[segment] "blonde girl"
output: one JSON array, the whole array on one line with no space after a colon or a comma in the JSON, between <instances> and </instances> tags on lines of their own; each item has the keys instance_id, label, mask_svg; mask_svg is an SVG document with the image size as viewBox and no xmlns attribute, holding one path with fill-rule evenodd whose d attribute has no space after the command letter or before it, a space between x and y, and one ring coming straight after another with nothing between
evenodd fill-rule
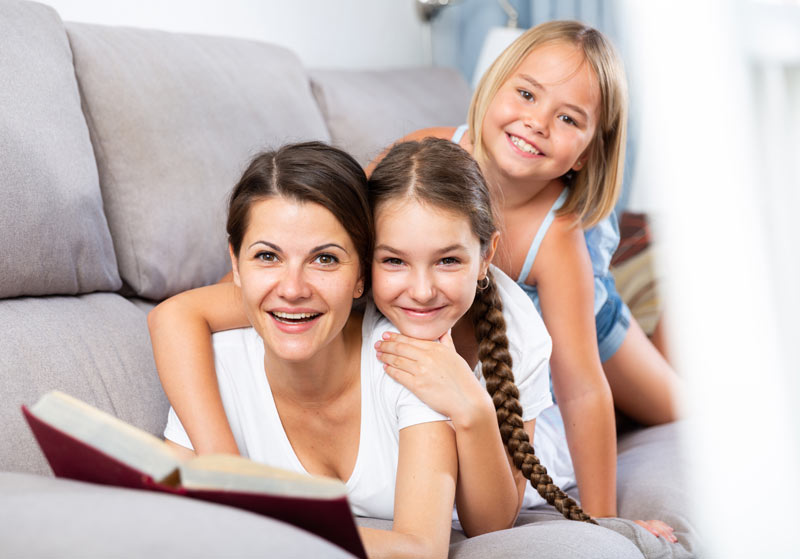
<instances>
[{"instance_id":1,"label":"blonde girl","mask_svg":"<svg viewBox=\"0 0 800 559\"><path fill-rule=\"evenodd\" d=\"M419 130L405 139L440 137L457 143L478 160L500 211L502 235L493 262L521 285L538 308L553 339L551 365L553 390L559 405L583 507L590 515L616 516L616 441L613 405L643 424L658 424L674 420L679 381L670 366L647 339L616 292L607 268L618 239L611 210L619 194L624 159L627 100L625 77L615 49L601 33L578 22L554 21L531 28L502 53L481 79L470 106L467 126Z\"/></svg>"}]
</instances>

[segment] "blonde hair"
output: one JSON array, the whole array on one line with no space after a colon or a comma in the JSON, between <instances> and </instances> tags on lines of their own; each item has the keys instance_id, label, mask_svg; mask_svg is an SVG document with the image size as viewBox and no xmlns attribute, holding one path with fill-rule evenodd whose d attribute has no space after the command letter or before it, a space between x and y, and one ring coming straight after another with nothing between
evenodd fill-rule
<instances>
[{"instance_id":1,"label":"blonde hair","mask_svg":"<svg viewBox=\"0 0 800 559\"><path fill-rule=\"evenodd\" d=\"M624 167L627 118L627 86L623 66L616 50L608 39L596 29L574 21L550 21L529 29L500 54L481 79L473 96L468 114L469 133L474 147L474 156L482 165L487 160L482 137L482 124L488 109L497 92L514 71L533 50L545 44L560 42L578 46L597 77L601 96L598 126L589 147L586 165L579 173L567 173L571 192L557 215L574 214L585 229L595 225L611 212L620 194Z\"/></svg>"}]
</instances>

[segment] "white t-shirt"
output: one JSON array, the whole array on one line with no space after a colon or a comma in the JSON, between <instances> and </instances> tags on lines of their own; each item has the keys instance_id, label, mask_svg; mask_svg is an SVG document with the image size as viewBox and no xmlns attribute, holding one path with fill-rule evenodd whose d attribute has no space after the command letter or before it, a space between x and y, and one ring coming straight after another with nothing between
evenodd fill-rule
<instances>
[{"instance_id":1,"label":"white t-shirt","mask_svg":"<svg viewBox=\"0 0 800 559\"><path fill-rule=\"evenodd\" d=\"M354 469L346 484L350 506L355 515L386 519L393 519L395 486L399 449L399 431L407 426L448 419L432 410L409 391L385 374L382 365L376 358L374 345L392 325L369 304L363 317L361 357L361 418L359 448ZM252 327L213 334L216 371L224 408L240 453L253 460L297 472L306 473L286 435L276 408L264 368L264 349L262 340ZM171 407L164 437L187 448L193 448L175 412Z\"/></svg>"}]
</instances>

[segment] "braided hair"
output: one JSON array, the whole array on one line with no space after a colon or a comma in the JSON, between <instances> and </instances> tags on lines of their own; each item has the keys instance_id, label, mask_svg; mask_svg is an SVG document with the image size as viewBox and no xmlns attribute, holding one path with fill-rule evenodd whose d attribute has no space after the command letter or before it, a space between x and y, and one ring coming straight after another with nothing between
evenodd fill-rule
<instances>
[{"instance_id":1,"label":"braided hair","mask_svg":"<svg viewBox=\"0 0 800 559\"><path fill-rule=\"evenodd\" d=\"M489 190L477 163L466 151L446 139L427 138L419 142L404 142L395 145L378 165L369 180L368 194L370 206L374 213L382 203L403 196L408 196L466 217L485 255L496 229ZM516 466L544 498L568 519L597 523L583 511L576 502L555 485L535 454L527 433L523 428L522 413L518 389L514 382L502 302L493 278L488 272L488 287L479 289L469 313L473 322L486 386L495 406L501 437Z\"/></svg>"},{"instance_id":2,"label":"braided hair","mask_svg":"<svg viewBox=\"0 0 800 559\"><path fill-rule=\"evenodd\" d=\"M478 345L478 353L487 390L492 398L496 411L501 437L515 465L544 499L568 519L597 524L571 497L556 485L536 456L527 432L523 429L522 407L519 401L519 390L515 384L512 369L512 359L510 355L502 302L492 275L489 271L487 287L478 290L470 312Z\"/></svg>"}]
</instances>

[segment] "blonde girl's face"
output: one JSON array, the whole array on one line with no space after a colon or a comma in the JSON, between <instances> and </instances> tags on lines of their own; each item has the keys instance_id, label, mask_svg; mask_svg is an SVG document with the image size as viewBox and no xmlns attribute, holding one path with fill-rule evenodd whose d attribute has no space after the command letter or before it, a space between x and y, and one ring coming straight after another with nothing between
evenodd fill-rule
<instances>
[{"instance_id":1,"label":"blonde girl's face","mask_svg":"<svg viewBox=\"0 0 800 559\"><path fill-rule=\"evenodd\" d=\"M300 202L278 196L255 202L250 209L248 224L238 256L232 254L234 280L240 288L247 316L264 341L265 349L273 356L288 361L301 362L315 357L340 334L350 315L353 298L360 295L359 288L363 287L357 250L345 229L332 213L321 205L310 202Z\"/></svg>"},{"instance_id":2,"label":"blonde girl's face","mask_svg":"<svg viewBox=\"0 0 800 559\"><path fill-rule=\"evenodd\" d=\"M547 182L563 175L571 169L578 170L587 164L586 155L598 124L600 96L596 75L585 59L581 49L568 43L556 42L539 46L529 53L501 86L489 106L483 121L482 136L490 164L500 176L512 180L526 179Z\"/></svg>"},{"instance_id":3,"label":"blonde girl's face","mask_svg":"<svg viewBox=\"0 0 800 559\"><path fill-rule=\"evenodd\" d=\"M402 334L421 339L433 340L442 336L468 311L474 300L478 278L486 274L489 264L488 259L483 257L479 239L473 234L467 217L408 198L388 201L379 206L375 216L376 240L372 266L373 298L377 307Z\"/></svg>"}]
</instances>

